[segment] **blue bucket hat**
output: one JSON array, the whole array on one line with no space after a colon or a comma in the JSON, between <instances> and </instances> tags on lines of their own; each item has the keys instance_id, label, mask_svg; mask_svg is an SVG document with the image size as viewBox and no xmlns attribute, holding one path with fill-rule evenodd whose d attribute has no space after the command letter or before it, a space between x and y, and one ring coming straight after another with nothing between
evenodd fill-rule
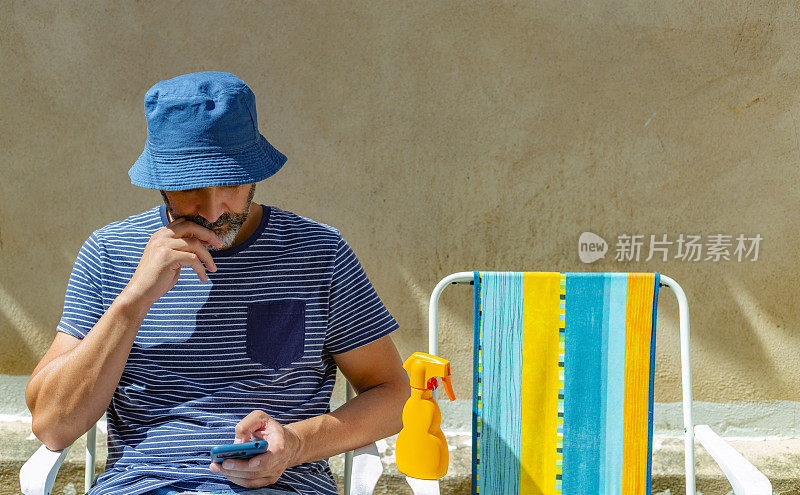
<instances>
[{"instance_id":1,"label":"blue bucket hat","mask_svg":"<svg viewBox=\"0 0 800 495\"><path fill-rule=\"evenodd\" d=\"M214 72L208 71L186 74L156 83L145 93L144 104L147 126L147 137L143 151L128 172L133 184L141 187L171 191L206 187L254 183L270 177L282 167L287 158L272 146L258 130L255 98L251 89L235 75L227 72Z\"/></svg>"}]
</instances>

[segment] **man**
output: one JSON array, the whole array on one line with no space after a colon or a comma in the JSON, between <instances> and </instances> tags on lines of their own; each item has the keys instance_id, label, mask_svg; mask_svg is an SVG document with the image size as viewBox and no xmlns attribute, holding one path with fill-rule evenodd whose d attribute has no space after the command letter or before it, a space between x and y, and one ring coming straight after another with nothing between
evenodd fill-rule
<instances>
[{"instance_id":1,"label":"man","mask_svg":"<svg viewBox=\"0 0 800 495\"><path fill-rule=\"evenodd\" d=\"M63 314L53 343L33 372L25 392L35 435L53 451L69 446L107 411L109 455L105 470L88 494L271 493L333 494L338 492L326 458L397 433L401 427L401 410L409 392L408 379L390 335L398 326L377 295L353 251L337 229L281 209L252 202L256 182L275 174L287 159L258 132L254 95L247 85L231 73L203 72L184 75L155 84L145 95L148 135L143 152L129 172L133 185L160 190L165 204L94 231L81 247L69 280ZM223 464L210 463L210 447L262 438L268 441L269 450L250 459L228 459ZM360 394L332 413L329 403L337 366Z\"/></svg>"}]
</instances>

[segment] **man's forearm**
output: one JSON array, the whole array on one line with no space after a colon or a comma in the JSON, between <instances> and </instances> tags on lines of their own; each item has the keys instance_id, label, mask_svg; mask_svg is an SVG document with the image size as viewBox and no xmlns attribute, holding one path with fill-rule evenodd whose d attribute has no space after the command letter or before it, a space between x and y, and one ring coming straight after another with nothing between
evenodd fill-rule
<instances>
[{"instance_id":1,"label":"man's forearm","mask_svg":"<svg viewBox=\"0 0 800 495\"><path fill-rule=\"evenodd\" d=\"M345 452L398 433L402 427L402 408L409 395L408 385L385 383L364 391L332 412L283 426L297 433L300 440L300 448L292 465L315 461Z\"/></svg>"}]
</instances>

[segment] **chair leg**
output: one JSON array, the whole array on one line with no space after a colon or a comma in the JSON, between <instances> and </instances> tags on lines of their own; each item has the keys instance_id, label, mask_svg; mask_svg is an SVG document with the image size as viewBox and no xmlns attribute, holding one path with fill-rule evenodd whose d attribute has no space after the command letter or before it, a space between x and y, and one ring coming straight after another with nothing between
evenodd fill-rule
<instances>
[{"instance_id":1,"label":"chair leg","mask_svg":"<svg viewBox=\"0 0 800 495\"><path fill-rule=\"evenodd\" d=\"M351 481L353 461L354 451L352 450L345 453L345 466L344 489L344 495L351 495ZM355 396L355 392L349 381L345 381L346 387L346 395L345 400L349 401Z\"/></svg>"},{"instance_id":2,"label":"chair leg","mask_svg":"<svg viewBox=\"0 0 800 495\"><path fill-rule=\"evenodd\" d=\"M345 453L345 466L344 489L344 495L351 495L351 487L352 483L351 479L352 475L352 470L354 451L349 451Z\"/></svg>"},{"instance_id":3,"label":"chair leg","mask_svg":"<svg viewBox=\"0 0 800 495\"><path fill-rule=\"evenodd\" d=\"M85 465L84 490L86 493L90 490L94 476L96 453L96 423L86 432L86 461Z\"/></svg>"}]
</instances>

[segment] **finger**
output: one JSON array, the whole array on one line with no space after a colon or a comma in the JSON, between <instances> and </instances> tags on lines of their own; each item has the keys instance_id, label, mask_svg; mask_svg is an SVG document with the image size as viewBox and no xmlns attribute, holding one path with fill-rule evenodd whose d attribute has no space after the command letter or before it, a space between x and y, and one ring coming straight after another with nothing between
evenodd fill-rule
<instances>
[{"instance_id":1,"label":"finger","mask_svg":"<svg viewBox=\"0 0 800 495\"><path fill-rule=\"evenodd\" d=\"M247 464L249 468L256 468L261 467L261 469L265 469L274 454L268 451L262 454L258 454L247 460Z\"/></svg>"},{"instance_id":2,"label":"finger","mask_svg":"<svg viewBox=\"0 0 800 495\"><path fill-rule=\"evenodd\" d=\"M170 221L167 225L167 226L171 226L179 223L185 221L187 221L185 217L180 217L178 218L174 218L171 223Z\"/></svg>"},{"instance_id":3,"label":"finger","mask_svg":"<svg viewBox=\"0 0 800 495\"><path fill-rule=\"evenodd\" d=\"M246 477L256 472L255 470L247 471L238 470L230 469L223 467L221 463L211 462L209 466L209 470L215 473L226 475L235 475L241 477ZM225 460L231 460L230 458Z\"/></svg>"},{"instance_id":4,"label":"finger","mask_svg":"<svg viewBox=\"0 0 800 495\"><path fill-rule=\"evenodd\" d=\"M167 245L172 249L195 253L210 271L215 272L217 271L217 267L213 260L213 257L199 239L195 238L182 238L173 240Z\"/></svg>"},{"instance_id":5,"label":"finger","mask_svg":"<svg viewBox=\"0 0 800 495\"><path fill-rule=\"evenodd\" d=\"M263 429L271 418L268 414L260 410L255 410L250 413L237 424L235 428L235 439L234 443L240 443L249 441L253 432Z\"/></svg>"},{"instance_id":6,"label":"finger","mask_svg":"<svg viewBox=\"0 0 800 495\"><path fill-rule=\"evenodd\" d=\"M258 454L248 459L225 459L223 463L210 463L217 469L226 472L255 472L269 470L266 466L272 461L271 457L275 455L269 452L264 452L266 453Z\"/></svg>"},{"instance_id":7,"label":"finger","mask_svg":"<svg viewBox=\"0 0 800 495\"><path fill-rule=\"evenodd\" d=\"M266 463L260 462L256 465L251 465L252 461L258 457L266 455L267 454L260 454L249 459L225 459L223 463L215 462L210 463L209 468L212 472L226 474L237 474L241 476L245 476L245 473L254 473L268 471L270 470L265 467Z\"/></svg>"},{"instance_id":8,"label":"finger","mask_svg":"<svg viewBox=\"0 0 800 495\"><path fill-rule=\"evenodd\" d=\"M213 231L189 220L184 220L186 221L174 225L170 224L169 229L173 231L176 237L194 237L211 244L221 247L223 243L221 238Z\"/></svg>"},{"instance_id":9,"label":"finger","mask_svg":"<svg viewBox=\"0 0 800 495\"><path fill-rule=\"evenodd\" d=\"M226 459L221 464L221 470L223 474L229 474L242 477L250 477L254 472L263 471L264 467L253 467L249 465L250 459Z\"/></svg>"},{"instance_id":10,"label":"finger","mask_svg":"<svg viewBox=\"0 0 800 495\"><path fill-rule=\"evenodd\" d=\"M241 486L249 488L255 488L267 486L275 483L279 477L274 475L268 476L260 476L253 478L242 477L238 477L230 475L226 475L227 479Z\"/></svg>"},{"instance_id":11,"label":"finger","mask_svg":"<svg viewBox=\"0 0 800 495\"><path fill-rule=\"evenodd\" d=\"M208 278L205 269L198 256L194 253L182 251L175 251L176 260L180 266L186 266L190 267L196 271L199 277L202 282L207 282Z\"/></svg>"}]
</instances>

